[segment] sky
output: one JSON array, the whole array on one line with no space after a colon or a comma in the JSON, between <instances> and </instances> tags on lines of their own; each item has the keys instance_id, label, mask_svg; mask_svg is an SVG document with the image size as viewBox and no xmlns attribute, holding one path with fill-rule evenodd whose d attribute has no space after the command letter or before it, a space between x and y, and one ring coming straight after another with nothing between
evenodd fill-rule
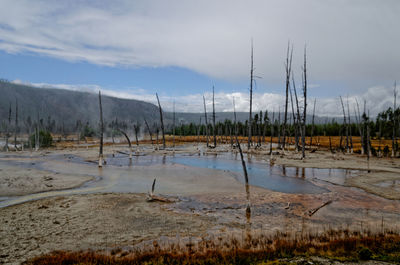
<instances>
[{"instance_id":1,"label":"sky","mask_svg":"<svg viewBox=\"0 0 400 265\"><path fill-rule=\"evenodd\" d=\"M199 112L203 110L202 95L206 96L207 104L211 106L212 88L215 87L217 111L232 111L232 101L234 97L237 111L248 111L251 42L253 42L256 83L254 93L254 110L276 110L283 109L285 85L285 73L284 64L288 42L293 45L293 70L297 89L301 87L301 69L303 62L303 51L306 46L307 52L309 111L315 97L317 101L316 114L321 115L341 115L340 95L352 106L365 100L371 113L375 114L393 104L394 80L400 80L400 34L396 33L400 23L400 0L281 0L239 1L145 0L141 1L123 0L109 1L80 0L60 1L0 0L0 77L14 82L43 87L51 87L87 91L102 90L104 94L126 98L133 98L156 103L155 93L159 93L164 110L171 111L175 102L176 111Z\"/></svg>"}]
</instances>

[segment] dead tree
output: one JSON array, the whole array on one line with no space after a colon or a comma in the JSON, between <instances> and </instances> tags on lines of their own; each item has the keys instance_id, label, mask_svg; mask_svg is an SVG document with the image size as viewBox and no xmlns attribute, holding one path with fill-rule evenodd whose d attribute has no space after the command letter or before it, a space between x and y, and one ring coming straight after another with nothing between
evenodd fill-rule
<instances>
[{"instance_id":1,"label":"dead tree","mask_svg":"<svg viewBox=\"0 0 400 265\"><path fill-rule=\"evenodd\" d=\"M298 151L299 149L299 145L298 130L298 126L296 116L294 109L293 98L292 94L292 90L289 88L290 97L291 103L292 112L293 120L294 133L295 141L295 150Z\"/></svg>"},{"instance_id":2,"label":"dead tree","mask_svg":"<svg viewBox=\"0 0 400 265\"><path fill-rule=\"evenodd\" d=\"M201 144L200 143L200 132L202 124L201 117L200 115L199 122L199 123L197 131L197 140L198 144L197 145Z\"/></svg>"},{"instance_id":3,"label":"dead tree","mask_svg":"<svg viewBox=\"0 0 400 265\"><path fill-rule=\"evenodd\" d=\"M176 117L175 108L175 100L173 103L173 125L172 123L173 129L173 149L175 152L175 115Z\"/></svg>"},{"instance_id":4,"label":"dead tree","mask_svg":"<svg viewBox=\"0 0 400 265\"><path fill-rule=\"evenodd\" d=\"M291 50L290 47L290 42L288 42L287 53L285 65L286 77L286 88L285 107L284 117L283 132L283 143L282 148L285 149L286 139L287 128L288 108L289 90L290 82L291 68L292 62L293 46ZM289 53L289 49L290 51L290 56Z\"/></svg>"},{"instance_id":5,"label":"dead tree","mask_svg":"<svg viewBox=\"0 0 400 265\"><path fill-rule=\"evenodd\" d=\"M346 119L346 114L343 101L341 95L340 97L340 101L342 106L344 121L343 126L346 136L346 148L348 154L349 152L349 146L348 129Z\"/></svg>"},{"instance_id":6,"label":"dead tree","mask_svg":"<svg viewBox=\"0 0 400 265\"><path fill-rule=\"evenodd\" d=\"M274 132L275 115L274 109L272 115L272 120L270 124L271 124L270 129L271 129L270 138L270 153L269 153L272 157L272 147Z\"/></svg>"},{"instance_id":7,"label":"dead tree","mask_svg":"<svg viewBox=\"0 0 400 265\"><path fill-rule=\"evenodd\" d=\"M99 90L99 104L100 122L100 139L99 156L99 161L98 166L101 167L103 166L103 140L104 128L103 117L102 104L101 97L101 93Z\"/></svg>"},{"instance_id":8,"label":"dead tree","mask_svg":"<svg viewBox=\"0 0 400 265\"><path fill-rule=\"evenodd\" d=\"M368 120L366 131L367 129L367 153L368 173L370 172L370 164L369 166L371 152L371 148L370 133L370 125ZM368 119L369 117L369 110L368 112Z\"/></svg>"},{"instance_id":9,"label":"dead tree","mask_svg":"<svg viewBox=\"0 0 400 265\"><path fill-rule=\"evenodd\" d=\"M153 141L152 134L150 127L146 119L144 117L144 121L150 137L151 144L153 145Z\"/></svg>"},{"instance_id":10,"label":"dead tree","mask_svg":"<svg viewBox=\"0 0 400 265\"><path fill-rule=\"evenodd\" d=\"M316 97L314 100L313 114L312 117L312 124L310 138L310 148L312 148L312 142L314 130L315 122L314 124L315 118L315 113L316 101Z\"/></svg>"},{"instance_id":11,"label":"dead tree","mask_svg":"<svg viewBox=\"0 0 400 265\"><path fill-rule=\"evenodd\" d=\"M356 115L358 127L359 132L361 141L361 153L362 155L365 154L364 143L364 127L362 126L362 122L361 115L359 107L358 101L356 98L356 102L357 110Z\"/></svg>"},{"instance_id":12,"label":"dead tree","mask_svg":"<svg viewBox=\"0 0 400 265\"><path fill-rule=\"evenodd\" d=\"M38 151L40 147L40 126L39 115L39 111L37 111L37 120L36 124L35 141L35 151Z\"/></svg>"},{"instance_id":13,"label":"dead tree","mask_svg":"<svg viewBox=\"0 0 400 265\"><path fill-rule=\"evenodd\" d=\"M205 119L206 133L206 146L209 147L209 138L208 123L207 115L206 104L204 94L203 96L204 112Z\"/></svg>"},{"instance_id":14,"label":"dead tree","mask_svg":"<svg viewBox=\"0 0 400 265\"><path fill-rule=\"evenodd\" d=\"M18 102L16 98L15 114L15 120L14 137L14 145L15 151L19 150L17 148L17 141L18 125Z\"/></svg>"},{"instance_id":15,"label":"dead tree","mask_svg":"<svg viewBox=\"0 0 400 265\"><path fill-rule=\"evenodd\" d=\"M395 157L396 155L396 145L397 141L395 131L396 133L396 128L395 130L396 124L396 108L397 90L396 83L395 81L393 90L394 96L393 112L392 119L393 126L392 139L392 157Z\"/></svg>"},{"instance_id":16,"label":"dead tree","mask_svg":"<svg viewBox=\"0 0 400 265\"><path fill-rule=\"evenodd\" d=\"M217 144L216 139L216 120L215 107L214 86L213 87L213 134L214 148L215 148Z\"/></svg>"},{"instance_id":17,"label":"dead tree","mask_svg":"<svg viewBox=\"0 0 400 265\"><path fill-rule=\"evenodd\" d=\"M263 125L262 120L262 111L260 111L259 117L258 132L258 147L261 147L261 137L262 135L261 130Z\"/></svg>"},{"instance_id":18,"label":"dead tree","mask_svg":"<svg viewBox=\"0 0 400 265\"><path fill-rule=\"evenodd\" d=\"M251 215L250 202L250 192L249 181L246 164L244 159L243 154L240 143L238 139L237 130L235 135L236 139L236 143L238 147L241 159L242 165L245 181L246 198L247 202L246 211L246 216L248 223L250 220ZM235 104L234 107L234 124L236 124L236 117ZM233 103L234 105L234 100Z\"/></svg>"},{"instance_id":19,"label":"dead tree","mask_svg":"<svg viewBox=\"0 0 400 265\"><path fill-rule=\"evenodd\" d=\"M138 133L139 135L140 128L140 124L137 122L138 123L134 124L134 131L135 135L136 145L139 146Z\"/></svg>"},{"instance_id":20,"label":"dead tree","mask_svg":"<svg viewBox=\"0 0 400 265\"><path fill-rule=\"evenodd\" d=\"M300 108L297 93L296 87L293 75L292 73L292 80L293 88L295 96L296 105L297 113L297 125L298 133L300 133L300 135L301 136L297 135L297 141L296 139L298 150L297 148L298 152L300 148L299 141L299 137L301 137L303 140L303 132L301 124L301 119Z\"/></svg>"},{"instance_id":21,"label":"dead tree","mask_svg":"<svg viewBox=\"0 0 400 265\"><path fill-rule=\"evenodd\" d=\"M278 147L280 150L282 146L281 145L281 117L280 106L278 109L278 129L277 127L278 131Z\"/></svg>"},{"instance_id":22,"label":"dead tree","mask_svg":"<svg viewBox=\"0 0 400 265\"><path fill-rule=\"evenodd\" d=\"M250 147L252 140L252 105L253 87L253 73L254 69L253 64L253 41L251 44L251 57L250 82L250 98L249 109L249 113L248 132L248 149L250 149Z\"/></svg>"},{"instance_id":23,"label":"dead tree","mask_svg":"<svg viewBox=\"0 0 400 265\"><path fill-rule=\"evenodd\" d=\"M306 58L306 46L304 49L304 57L303 76L303 94L304 100L303 117L303 126L302 131L303 129L302 138L302 159L306 158L305 157L305 143L306 125L306 117L307 99L307 77Z\"/></svg>"},{"instance_id":24,"label":"dead tree","mask_svg":"<svg viewBox=\"0 0 400 265\"><path fill-rule=\"evenodd\" d=\"M347 112L348 120L348 125L349 139L350 149L350 153L353 153L353 145L352 134L351 121L350 110L348 96L347 99L347 106L348 114Z\"/></svg>"},{"instance_id":25,"label":"dead tree","mask_svg":"<svg viewBox=\"0 0 400 265\"><path fill-rule=\"evenodd\" d=\"M5 149L7 153L9 151L8 140L10 136L9 129L10 131L11 125L11 117L12 113L11 102L9 106L8 125L6 130L5 143Z\"/></svg>"},{"instance_id":26,"label":"dead tree","mask_svg":"<svg viewBox=\"0 0 400 265\"><path fill-rule=\"evenodd\" d=\"M129 155L129 159L132 159L132 147L131 142L127 134L122 130L118 128L117 129L118 131L124 135L128 143L129 149L130 150Z\"/></svg>"},{"instance_id":27,"label":"dead tree","mask_svg":"<svg viewBox=\"0 0 400 265\"><path fill-rule=\"evenodd\" d=\"M163 145L163 149L167 148L166 147L165 138L164 126L163 117L163 113L160 103L159 98L157 92L156 95L158 103L160 115L161 130L162 134Z\"/></svg>"},{"instance_id":28,"label":"dead tree","mask_svg":"<svg viewBox=\"0 0 400 265\"><path fill-rule=\"evenodd\" d=\"M159 128L157 124L156 126L156 138L157 150L159 150Z\"/></svg>"}]
</instances>

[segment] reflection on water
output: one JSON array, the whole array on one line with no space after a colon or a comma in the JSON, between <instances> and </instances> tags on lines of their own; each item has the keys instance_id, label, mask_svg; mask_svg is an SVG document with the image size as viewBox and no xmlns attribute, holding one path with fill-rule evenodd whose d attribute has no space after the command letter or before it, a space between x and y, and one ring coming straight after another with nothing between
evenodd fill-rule
<instances>
[{"instance_id":1,"label":"reflection on water","mask_svg":"<svg viewBox=\"0 0 400 265\"><path fill-rule=\"evenodd\" d=\"M148 179L140 179L132 174L137 166L166 165L182 164L188 166L230 171L233 177L240 182L244 183L240 158L235 154L221 154L209 156L187 155L162 156L158 155L135 155L131 160L125 155L118 154L107 157L107 165L99 169L96 164L73 155L49 155L44 161L32 163L15 160L6 162L22 167L78 175L86 175L93 176L95 180L88 182L79 188L57 191L52 191L11 198L0 198L0 207L16 204L28 201L47 197L86 193L103 192L146 192L149 187ZM278 166L270 166L269 163L259 161L254 157L246 157L250 185L257 186L285 193L311 193L311 194L328 192L328 190L314 184L309 180L314 179L326 181L337 184L343 184L346 178L357 172L353 170L301 168Z\"/></svg>"},{"instance_id":2,"label":"reflection on water","mask_svg":"<svg viewBox=\"0 0 400 265\"><path fill-rule=\"evenodd\" d=\"M276 191L287 193L309 193L313 194L318 193L328 192L328 190L318 186L305 179L308 172L302 169L301 177L300 179L296 173L299 169L282 166L271 166L266 163L262 163L252 162L252 160L247 159L247 169L249 176L249 184L255 186L261 187ZM237 180L244 183L244 179L241 173L242 171L242 166L240 160L236 159L227 159L216 157L208 157L196 158L181 156L172 158L172 162L175 163L191 166L205 168L221 170L225 170L237 173L239 173L234 175ZM316 169L322 175L327 175L327 170L323 169Z\"/></svg>"}]
</instances>

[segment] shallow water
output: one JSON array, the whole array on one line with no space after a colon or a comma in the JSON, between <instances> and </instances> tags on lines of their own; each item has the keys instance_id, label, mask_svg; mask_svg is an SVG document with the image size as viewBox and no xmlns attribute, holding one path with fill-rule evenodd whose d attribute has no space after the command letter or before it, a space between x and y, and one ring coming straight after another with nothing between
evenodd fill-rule
<instances>
[{"instance_id":1,"label":"shallow water","mask_svg":"<svg viewBox=\"0 0 400 265\"><path fill-rule=\"evenodd\" d=\"M100 169L93 162L89 162L77 156L71 155L48 155L44 161L35 163L18 161L18 159L8 162L17 166L45 170L57 173L91 176L95 179L78 188L45 192L23 196L4 198L0 198L0 207L4 207L33 200L54 196L62 196L76 194L82 194L102 192L125 192L144 193L148 191L152 180L152 170L147 178L137 177L134 173L138 166L145 167L157 165L161 166L166 165L171 166L179 164L192 167L205 168L231 172L231 177L244 184L243 170L239 156L232 154L206 155L177 155L173 156L151 155L138 155L129 160L126 155L119 154L107 157L107 165ZM286 193L303 193L312 194L329 192L329 190L314 184L310 180L326 181L336 184L342 185L347 177L352 176L356 171L337 169L326 169L296 168L280 166L270 166L267 162L254 157L246 157L246 162L250 185L266 188L270 190ZM169 183L163 183L158 189L167 191ZM174 180L179 184L180 180ZM213 185L210 180L209 186Z\"/></svg>"},{"instance_id":2,"label":"shallow water","mask_svg":"<svg viewBox=\"0 0 400 265\"><path fill-rule=\"evenodd\" d=\"M329 191L312 183L308 180L320 180L340 185L344 185L346 178L356 175L358 170L334 169L302 168L279 166L271 166L266 162L254 157L247 157L245 153L245 158L249 179L249 184L269 189L275 191L287 193L306 193L311 194L327 192ZM236 180L244 183L243 170L241 161L238 155L234 154L202 155L194 154L190 155L160 156L155 155L141 156L134 157L131 162L126 156L117 156L108 158L108 164L121 167L127 166L138 165L142 166L160 164L182 164L188 166L228 171L233 172Z\"/></svg>"}]
</instances>

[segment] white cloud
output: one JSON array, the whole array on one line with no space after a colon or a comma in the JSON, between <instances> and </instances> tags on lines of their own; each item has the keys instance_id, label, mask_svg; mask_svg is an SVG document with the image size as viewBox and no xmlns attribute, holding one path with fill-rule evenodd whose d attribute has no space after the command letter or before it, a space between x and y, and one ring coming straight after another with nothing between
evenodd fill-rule
<instances>
[{"instance_id":1,"label":"white cloud","mask_svg":"<svg viewBox=\"0 0 400 265\"><path fill-rule=\"evenodd\" d=\"M393 107L393 87L376 86L367 89L365 93L359 94L347 95L342 97L347 112L347 102L349 102L349 107L352 117L355 113L356 103L357 100L361 112L363 111L364 101L365 99L367 109L373 116L389 107ZM19 84L31 85L37 87L65 89L76 91L80 91L97 93L100 89L103 95L127 99L135 99L157 104L156 96L153 94L149 94L144 90L140 88L136 88L122 91L102 88L101 86L90 84L73 85L64 84L31 83L18 80L12 82ZM202 93L182 96L174 97L159 94L162 107L166 111L173 111L174 102L176 112L204 112ZM235 101L236 112L249 112L249 94L237 92L229 93L219 92L215 94L215 106L217 112L233 112L233 98ZM277 112L279 109L282 113L285 99L284 96L276 93L253 93L253 111L255 112L268 110ZM334 97L330 98L317 98L316 105L316 115L323 116L342 116L342 108L339 97ZM212 112L212 93L204 93L206 101L207 112ZM308 114L312 114L314 98L308 98ZM303 101L299 94L299 103L302 107ZM289 106L289 111L291 114L291 106Z\"/></svg>"},{"instance_id":2,"label":"white cloud","mask_svg":"<svg viewBox=\"0 0 400 265\"><path fill-rule=\"evenodd\" d=\"M382 84L399 78L400 54L398 47L400 35L394 33L400 22L400 1L394 0L381 1L377 0L330 0L326 1L314 0L265 0L243 1L226 0L216 1L165 1L159 0L137 1L58 1L2 0L0 11L0 49L13 53L32 52L74 61L81 60L104 65L125 65L137 67L148 66L152 67L173 66L184 67L214 77L230 80L246 78L248 74L250 47L250 39L254 37L256 73L264 77L260 82L283 80L283 64L288 38L295 44L294 70L299 73L304 42L308 45L310 81L322 80L345 81L355 83L368 80L375 84Z\"/></svg>"}]
</instances>

